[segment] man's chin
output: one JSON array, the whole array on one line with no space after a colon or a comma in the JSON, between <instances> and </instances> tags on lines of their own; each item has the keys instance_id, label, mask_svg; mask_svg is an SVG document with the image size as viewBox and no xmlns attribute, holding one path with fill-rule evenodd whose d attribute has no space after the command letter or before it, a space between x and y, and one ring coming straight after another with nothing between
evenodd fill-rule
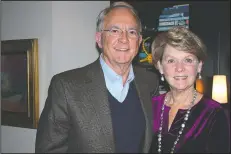
<instances>
[{"instance_id":1,"label":"man's chin","mask_svg":"<svg viewBox=\"0 0 231 154\"><path fill-rule=\"evenodd\" d=\"M117 64L125 65L126 64L130 64L132 62L129 60L117 60L117 62L116 60Z\"/></svg>"}]
</instances>

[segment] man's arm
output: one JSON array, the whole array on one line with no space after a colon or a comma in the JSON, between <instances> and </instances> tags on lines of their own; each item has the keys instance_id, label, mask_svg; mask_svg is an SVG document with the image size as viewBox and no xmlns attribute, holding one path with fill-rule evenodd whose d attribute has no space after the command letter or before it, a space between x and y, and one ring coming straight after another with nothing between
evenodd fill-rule
<instances>
[{"instance_id":1,"label":"man's arm","mask_svg":"<svg viewBox=\"0 0 231 154\"><path fill-rule=\"evenodd\" d=\"M152 67L151 68L147 68L146 70L149 75L150 76L148 81L150 86L151 86L151 98L160 94L159 91L159 83L160 85L159 80L157 73L158 75L158 71L154 69L156 68Z\"/></svg>"},{"instance_id":2,"label":"man's arm","mask_svg":"<svg viewBox=\"0 0 231 154\"><path fill-rule=\"evenodd\" d=\"M63 153L67 152L68 148L68 131L70 126L69 124L69 120L67 110L67 102L63 84L62 85L61 80L58 80L57 76L54 76L51 81L48 92L48 96L45 103L45 106L41 114L37 130L35 148L35 153L45 153L49 152L56 153Z\"/></svg>"}]
</instances>

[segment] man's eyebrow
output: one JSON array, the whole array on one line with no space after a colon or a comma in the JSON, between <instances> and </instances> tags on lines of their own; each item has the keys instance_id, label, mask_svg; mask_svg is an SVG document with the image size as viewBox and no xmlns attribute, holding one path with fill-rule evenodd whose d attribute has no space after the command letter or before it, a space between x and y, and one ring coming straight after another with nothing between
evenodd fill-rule
<instances>
[{"instance_id":1,"label":"man's eyebrow","mask_svg":"<svg viewBox=\"0 0 231 154\"><path fill-rule=\"evenodd\" d=\"M117 25L111 25L111 27L110 25L108 29L114 28L118 29L122 29ZM138 31L138 28L134 27L130 27L126 30L134 30Z\"/></svg>"},{"instance_id":2,"label":"man's eyebrow","mask_svg":"<svg viewBox=\"0 0 231 154\"><path fill-rule=\"evenodd\" d=\"M117 28L115 29L120 29L119 26L115 25L112 25L110 26L106 29Z\"/></svg>"},{"instance_id":3,"label":"man's eyebrow","mask_svg":"<svg viewBox=\"0 0 231 154\"><path fill-rule=\"evenodd\" d=\"M137 28L135 27L130 27L127 29L137 30Z\"/></svg>"}]
</instances>

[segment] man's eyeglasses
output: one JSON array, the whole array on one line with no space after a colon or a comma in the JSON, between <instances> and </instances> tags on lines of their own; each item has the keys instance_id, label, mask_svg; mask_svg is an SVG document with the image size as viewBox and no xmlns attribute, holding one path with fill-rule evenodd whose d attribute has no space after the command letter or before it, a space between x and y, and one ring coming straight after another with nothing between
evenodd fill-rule
<instances>
[{"instance_id":1,"label":"man's eyeglasses","mask_svg":"<svg viewBox=\"0 0 231 154\"><path fill-rule=\"evenodd\" d=\"M119 28L116 28L114 27L109 29L103 30L101 31L105 31L109 33L109 35L116 37L121 37L124 31ZM140 36L140 32L136 31L138 30L132 29L128 29L130 30L125 30L129 38L136 39Z\"/></svg>"}]
</instances>

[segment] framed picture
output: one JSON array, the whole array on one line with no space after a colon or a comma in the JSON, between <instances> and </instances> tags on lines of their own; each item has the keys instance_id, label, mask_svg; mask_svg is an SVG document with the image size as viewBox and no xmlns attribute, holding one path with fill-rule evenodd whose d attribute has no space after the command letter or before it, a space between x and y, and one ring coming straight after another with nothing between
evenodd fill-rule
<instances>
[{"instance_id":1,"label":"framed picture","mask_svg":"<svg viewBox=\"0 0 231 154\"><path fill-rule=\"evenodd\" d=\"M37 125L39 117L39 98L38 75L38 39L23 39L21 40L9 40L1 41L1 119L2 125L18 127L29 128L37 128Z\"/></svg>"}]
</instances>

